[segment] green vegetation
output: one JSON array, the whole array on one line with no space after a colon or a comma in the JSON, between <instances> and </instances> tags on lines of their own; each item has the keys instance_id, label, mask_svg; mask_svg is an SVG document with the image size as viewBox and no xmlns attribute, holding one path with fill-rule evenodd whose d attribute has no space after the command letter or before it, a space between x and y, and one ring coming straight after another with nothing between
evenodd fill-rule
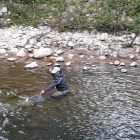
<instances>
[{"instance_id":1,"label":"green vegetation","mask_svg":"<svg viewBox=\"0 0 140 140\"><path fill-rule=\"evenodd\" d=\"M115 33L119 31L132 32L138 34L140 29L140 0L95 0L92 2L88 2L88 0L1 0L2 5L8 7L8 11L11 11L11 14L4 14L0 17L6 19L10 18L12 20L9 22L4 22L4 24L0 22L0 26L5 26L17 24L24 25L32 25L36 27L41 24L42 25L51 25L56 26L60 28L60 30L65 31L65 29L87 29L91 30L94 28L98 29L96 30L107 31L112 31Z\"/></svg>"}]
</instances>

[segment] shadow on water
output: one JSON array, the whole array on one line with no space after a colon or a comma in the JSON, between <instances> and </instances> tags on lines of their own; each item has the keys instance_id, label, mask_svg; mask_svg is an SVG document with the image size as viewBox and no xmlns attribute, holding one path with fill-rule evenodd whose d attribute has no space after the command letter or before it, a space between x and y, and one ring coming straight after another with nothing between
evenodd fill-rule
<instances>
[{"instance_id":1,"label":"shadow on water","mask_svg":"<svg viewBox=\"0 0 140 140\"><path fill-rule=\"evenodd\" d=\"M112 67L105 65L98 65L87 72L83 72L79 66L75 66L64 69L67 80L69 86L70 94L60 99L48 98L54 90L48 92L48 94L44 94L43 97L45 101L40 103L29 105L18 105L18 101L25 101L26 98L37 94L48 85L50 84L52 80L51 76L46 73L46 68L44 67L31 70L23 69L23 64L17 63L12 64L8 62L0 61L1 66L0 73L0 134L0 140L45 140L43 139L51 140L116 140L114 139L122 140L140 140L140 108L139 110L140 102L140 88L139 84L140 74L140 68L138 67L134 69L130 67L127 74L121 73L116 67Z\"/></svg>"}]
</instances>

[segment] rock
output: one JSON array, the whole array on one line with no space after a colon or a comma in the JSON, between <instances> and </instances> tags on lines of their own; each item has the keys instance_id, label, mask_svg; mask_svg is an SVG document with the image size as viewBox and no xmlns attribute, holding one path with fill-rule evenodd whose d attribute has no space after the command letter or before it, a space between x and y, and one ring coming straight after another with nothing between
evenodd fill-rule
<instances>
[{"instance_id":1,"label":"rock","mask_svg":"<svg viewBox=\"0 0 140 140\"><path fill-rule=\"evenodd\" d=\"M52 50L49 48L39 48L41 49L37 49L34 53L34 58L41 58L49 56L52 54Z\"/></svg>"},{"instance_id":2,"label":"rock","mask_svg":"<svg viewBox=\"0 0 140 140\"><path fill-rule=\"evenodd\" d=\"M56 57L59 55L55 53L55 54L52 55Z\"/></svg>"},{"instance_id":3,"label":"rock","mask_svg":"<svg viewBox=\"0 0 140 140\"><path fill-rule=\"evenodd\" d=\"M83 56L85 55L80 55L81 58L85 57Z\"/></svg>"},{"instance_id":4,"label":"rock","mask_svg":"<svg viewBox=\"0 0 140 140\"><path fill-rule=\"evenodd\" d=\"M35 62L33 62L25 66L27 68L34 68L38 66L39 65Z\"/></svg>"},{"instance_id":5,"label":"rock","mask_svg":"<svg viewBox=\"0 0 140 140\"><path fill-rule=\"evenodd\" d=\"M8 58L7 60L12 62L16 60L16 58Z\"/></svg>"},{"instance_id":6,"label":"rock","mask_svg":"<svg viewBox=\"0 0 140 140\"><path fill-rule=\"evenodd\" d=\"M71 59L73 58L74 54L68 54L68 58Z\"/></svg>"},{"instance_id":7,"label":"rock","mask_svg":"<svg viewBox=\"0 0 140 140\"><path fill-rule=\"evenodd\" d=\"M121 69L122 74L123 73L126 73L128 71L125 69Z\"/></svg>"},{"instance_id":8,"label":"rock","mask_svg":"<svg viewBox=\"0 0 140 140\"><path fill-rule=\"evenodd\" d=\"M33 58L35 56L33 54L29 54L29 57Z\"/></svg>"},{"instance_id":9,"label":"rock","mask_svg":"<svg viewBox=\"0 0 140 140\"><path fill-rule=\"evenodd\" d=\"M32 48L34 46L30 45L25 45L25 48L28 49Z\"/></svg>"},{"instance_id":10,"label":"rock","mask_svg":"<svg viewBox=\"0 0 140 140\"><path fill-rule=\"evenodd\" d=\"M58 66L59 68L60 64L56 63L55 63L54 66L57 67Z\"/></svg>"},{"instance_id":11,"label":"rock","mask_svg":"<svg viewBox=\"0 0 140 140\"><path fill-rule=\"evenodd\" d=\"M101 41L104 41L108 39L108 34L106 33L102 33L101 37L100 38Z\"/></svg>"},{"instance_id":12,"label":"rock","mask_svg":"<svg viewBox=\"0 0 140 140\"><path fill-rule=\"evenodd\" d=\"M120 63L120 66L125 66L125 63Z\"/></svg>"},{"instance_id":13,"label":"rock","mask_svg":"<svg viewBox=\"0 0 140 140\"><path fill-rule=\"evenodd\" d=\"M110 56L113 60L114 59L118 57L117 52L114 52L110 54Z\"/></svg>"},{"instance_id":14,"label":"rock","mask_svg":"<svg viewBox=\"0 0 140 140\"><path fill-rule=\"evenodd\" d=\"M68 43L69 48L70 47L74 47L75 45L75 43L71 41Z\"/></svg>"},{"instance_id":15,"label":"rock","mask_svg":"<svg viewBox=\"0 0 140 140\"><path fill-rule=\"evenodd\" d=\"M136 53L139 53L140 52L140 48L137 48L136 51Z\"/></svg>"},{"instance_id":16,"label":"rock","mask_svg":"<svg viewBox=\"0 0 140 140\"><path fill-rule=\"evenodd\" d=\"M37 44L37 40L36 39L32 39L28 42L33 45Z\"/></svg>"},{"instance_id":17,"label":"rock","mask_svg":"<svg viewBox=\"0 0 140 140\"><path fill-rule=\"evenodd\" d=\"M113 62L109 62L110 65L113 65Z\"/></svg>"},{"instance_id":18,"label":"rock","mask_svg":"<svg viewBox=\"0 0 140 140\"><path fill-rule=\"evenodd\" d=\"M130 67L134 67L138 65L137 64L136 62L132 62L130 65Z\"/></svg>"},{"instance_id":19,"label":"rock","mask_svg":"<svg viewBox=\"0 0 140 140\"><path fill-rule=\"evenodd\" d=\"M107 58L104 56L100 56L99 59L104 60Z\"/></svg>"},{"instance_id":20,"label":"rock","mask_svg":"<svg viewBox=\"0 0 140 140\"><path fill-rule=\"evenodd\" d=\"M135 57L135 55L130 55L130 59L134 59Z\"/></svg>"},{"instance_id":21,"label":"rock","mask_svg":"<svg viewBox=\"0 0 140 140\"><path fill-rule=\"evenodd\" d=\"M64 58L62 57L57 57L56 60L56 62L63 62L64 60Z\"/></svg>"},{"instance_id":22,"label":"rock","mask_svg":"<svg viewBox=\"0 0 140 140\"><path fill-rule=\"evenodd\" d=\"M0 54L6 53L6 50L4 49L0 49Z\"/></svg>"},{"instance_id":23,"label":"rock","mask_svg":"<svg viewBox=\"0 0 140 140\"><path fill-rule=\"evenodd\" d=\"M131 36L133 38L137 35L134 33L132 33Z\"/></svg>"},{"instance_id":24,"label":"rock","mask_svg":"<svg viewBox=\"0 0 140 140\"><path fill-rule=\"evenodd\" d=\"M67 62L66 65L66 66L70 66L71 64L71 62Z\"/></svg>"},{"instance_id":25,"label":"rock","mask_svg":"<svg viewBox=\"0 0 140 140\"><path fill-rule=\"evenodd\" d=\"M53 64L51 63L47 63L46 66L51 66Z\"/></svg>"},{"instance_id":26,"label":"rock","mask_svg":"<svg viewBox=\"0 0 140 140\"><path fill-rule=\"evenodd\" d=\"M5 54L5 56L8 56L8 54Z\"/></svg>"},{"instance_id":27,"label":"rock","mask_svg":"<svg viewBox=\"0 0 140 140\"><path fill-rule=\"evenodd\" d=\"M12 48L11 47L10 52L15 53L19 52L18 51L18 49L16 48Z\"/></svg>"},{"instance_id":28,"label":"rock","mask_svg":"<svg viewBox=\"0 0 140 140\"><path fill-rule=\"evenodd\" d=\"M90 67L85 66L84 65L83 70L90 70L92 68Z\"/></svg>"},{"instance_id":29,"label":"rock","mask_svg":"<svg viewBox=\"0 0 140 140\"><path fill-rule=\"evenodd\" d=\"M57 49L56 54L60 55L60 54L64 53L64 50L58 50Z\"/></svg>"},{"instance_id":30,"label":"rock","mask_svg":"<svg viewBox=\"0 0 140 140\"><path fill-rule=\"evenodd\" d=\"M16 55L16 56L21 57L27 56L26 55L26 54L23 48L20 50L19 51Z\"/></svg>"},{"instance_id":31,"label":"rock","mask_svg":"<svg viewBox=\"0 0 140 140\"><path fill-rule=\"evenodd\" d=\"M117 66L121 63L119 61L115 61L114 64L116 66Z\"/></svg>"}]
</instances>

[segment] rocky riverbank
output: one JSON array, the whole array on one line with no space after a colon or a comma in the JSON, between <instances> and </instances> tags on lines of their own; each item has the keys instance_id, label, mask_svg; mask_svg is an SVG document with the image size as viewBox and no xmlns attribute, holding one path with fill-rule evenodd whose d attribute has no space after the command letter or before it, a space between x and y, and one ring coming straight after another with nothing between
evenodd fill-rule
<instances>
[{"instance_id":1,"label":"rocky riverbank","mask_svg":"<svg viewBox=\"0 0 140 140\"><path fill-rule=\"evenodd\" d=\"M127 35L121 35L115 36L111 34L94 31L90 33L88 31L80 32L77 31L73 32L60 32L55 28L51 28L47 26L40 26L39 28L19 26L12 26L12 27L0 29L0 59L6 59L9 61L15 61L21 58L34 58L32 63L31 63L25 67L33 68L38 66L39 64L36 63L36 59L40 59L45 60L43 59L51 60L57 62L64 62L68 66L76 62L80 62L82 60L86 60L90 62L97 63L103 62L108 63L114 65L119 65L123 66L125 65L136 66L140 64L140 54L139 56L140 48L140 37L137 37L132 48L124 48L124 46L131 41L135 34ZM89 69L87 66L82 69ZM49 62L48 65L52 65Z\"/></svg>"}]
</instances>

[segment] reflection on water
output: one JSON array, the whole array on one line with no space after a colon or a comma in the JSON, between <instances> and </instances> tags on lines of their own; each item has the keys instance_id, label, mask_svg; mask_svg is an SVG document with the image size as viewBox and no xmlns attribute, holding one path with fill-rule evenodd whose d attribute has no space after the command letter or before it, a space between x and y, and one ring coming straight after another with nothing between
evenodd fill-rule
<instances>
[{"instance_id":1,"label":"reflection on water","mask_svg":"<svg viewBox=\"0 0 140 140\"><path fill-rule=\"evenodd\" d=\"M62 99L57 100L49 98L49 94L56 90L51 91L44 95L45 102L28 106L20 106L16 103L24 98L37 94L49 84L52 80L50 75L47 75L45 67L38 68L33 70L25 70L23 64L17 63L17 64L1 61L0 78L0 134L0 140L45 140L43 139L52 140L122 140L139 140L140 138L140 90L139 91L140 68L129 68L129 69L127 74L121 73L116 67L112 67L105 65L100 65L87 72L83 72L79 66L75 66L64 70L70 90L70 94Z\"/></svg>"}]
</instances>

